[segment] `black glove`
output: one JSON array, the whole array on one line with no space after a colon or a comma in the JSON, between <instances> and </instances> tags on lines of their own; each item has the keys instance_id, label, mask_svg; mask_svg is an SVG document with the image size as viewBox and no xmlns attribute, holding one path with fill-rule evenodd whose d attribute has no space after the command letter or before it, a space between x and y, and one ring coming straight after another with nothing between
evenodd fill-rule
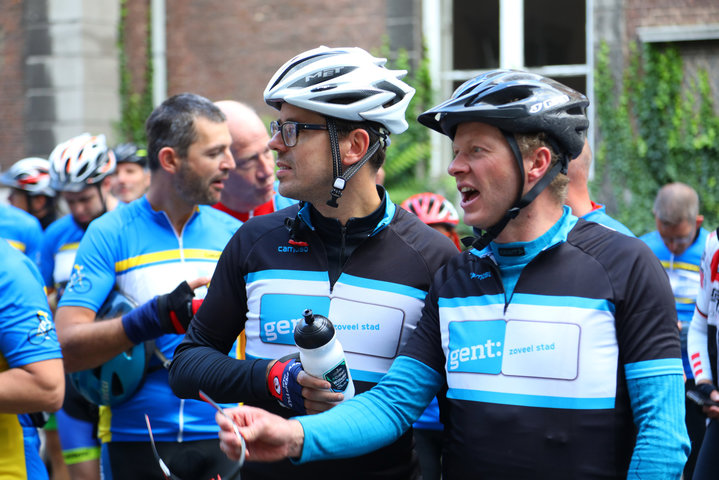
<instances>
[{"instance_id":1,"label":"black glove","mask_svg":"<svg viewBox=\"0 0 719 480\"><path fill-rule=\"evenodd\" d=\"M184 281L168 294L157 296L157 310L160 323L162 330L166 333L184 334L189 324L202 302L202 300L194 300L194 292L187 282Z\"/></svg>"}]
</instances>

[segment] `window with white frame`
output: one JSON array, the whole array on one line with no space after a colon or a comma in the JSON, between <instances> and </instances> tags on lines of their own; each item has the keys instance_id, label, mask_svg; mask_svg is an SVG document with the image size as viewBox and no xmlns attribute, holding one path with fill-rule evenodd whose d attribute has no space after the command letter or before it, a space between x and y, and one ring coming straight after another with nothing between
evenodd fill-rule
<instances>
[{"instance_id":1,"label":"window with white frame","mask_svg":"<svg viewBox=\"0 0 719 480\"><path fill-rule=\"evenodd\" d=\"M423 22L433 84L439 100L448 98L458 85L484 71L499 68L513 68L526 70L548 76L592 97L592 27L592 0L423 0ZM447 160L433 159L433 173L440 173ZM436 148L434 157L445 157Z\"/></svg>"}]
</instances>

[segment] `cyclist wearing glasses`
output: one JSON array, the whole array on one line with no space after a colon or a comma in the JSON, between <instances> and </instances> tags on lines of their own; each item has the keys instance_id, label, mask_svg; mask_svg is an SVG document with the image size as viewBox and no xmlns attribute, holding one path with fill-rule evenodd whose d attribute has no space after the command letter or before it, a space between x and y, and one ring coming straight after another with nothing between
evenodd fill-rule
<instances>
[{"instance_id":1,"label":"cyclist wearing glasses","mask_svg":"<svg viewBox=\"0 0 719 480\"><path fill-rule=\"evenodd\" d=\"M374 182L392 132L397 135L406 129L405 110L414 90L399 79L406 73L384 68L385 59L375 58L360 48L318 48L298 55L280 68L265 89L265 102L279 110L279 119L272 123L269 147L277 152L279 194L302 202L275 213L249 219L228 244L218 264L209 292L175 355L169 379L177 396L196 398L200 389L220 401L253 404L287 417L326 410L344 397L328 390L328 382L305 375L296 359L284 357L297 352L292 333L294 324L307 308L330 319L344 348L356 391L366 391L385 374L397 353L413 331L434 271L457 252L451 241L390 201L388 193ZM284 461L272 464L244 463L242 479L388 478L410 479L419 477L418 464L412 448L412 433L408 432L391 445L360 458L300 466ZM246 336L246 361L227 358L235 338L244 329Z\"/></svg>"},{"instance_id":2,"label":"cyclist wearing glasses","mask_svg":"<svg viewBox=\"0 0 719 480\"><path fill-rule=\"evenodd\" d=\"M144 196L93 221L79 245L71 276L56 313L58 334L63 350L66 370L70 372L94 368L145 341L152 340L163 355L170 359L192 315L194 290L210 280L221 251L241 222L208 206L217 202L229 171L235 166L229 150L230 138L223 113L207 99L193 94L180 94L169 98L154 110L146 122L149 166L152 173L151 185ZM144 415L149 417L159 452L180 478L208 478L230 471L233 465L217 447L213 409L202 402L181 400L173 395L167 382L167 372L154 357L144 381L133 395L124 402L100 407L101 465L105 479L154 479L160 474L151 450ZM122 316L95 322L96 313L114 288L138 307ZM200 299L206 290L202 287L195 292Z\"/></svg>"},{"instance_id":3,"label":"cyclist wearing glasses","mask_svg":"<svg viewBox=\"0 0 719 480\"><path fill-rule=\"evenodd\" d=\"M294 457L300 462L362 454L390 442L408 428L438 391L446 393L440 407L444 425L443 478L447 480L474 478L526 479L635 478L679 478L689 447L684 424L682 372L678 334L670 287L656 259L641 241L572 215L564 201L567 163L581 152L588 123L585 112L588 102L585 96L548 78L524 72L495 69L462 84L450 99L418 117L421 123L452 138L455 157L447 170L455 177L466 222L480 235L470 249L449 261L434 277L421 319L409 341L377 387L325 413L285 420L259 409L240 407L226 411L238 424L247 444L247 461ZM229 421L220 417L222 449L235 459L238 444Z\"/></svg>"},{"instance_id":4,"label":"cyclist wearing glasses","mask_svg":"<svg viewBox=\"0 0 719 480\"><path fill-rule=\"evenodd\" d=\"M687 340L698 292L700 288L700 263L708 235L708 231L702 228L703 216L699 214L699 197L695 190L688 185L678 182L665 185L659 189L653 207L653 211L657 229L640 237L657 256L669 278L672 289L679 322L683 364L686 380L685 387L687 391L694 389L695 382L691 364L687 351ZM686 423L692 446L692 451L685 469L685 477L691 478L693 470L705 431L706 417L699 406L687 399L686 404Z\"/></svg>"},{"instance_id":5,"label":"cyclist wearing glasses","mask_svg":"<svg viewBox=\"0 0 719 480\"><path fill-rule=\"evenodd\" d=\"M297 202L275 193L274 156L268 145L269 137L265 126L255 111L245 104L235 101L225 100L214 103L226 116L232 140L231 150L235 163L235 169L231 170L220 200L214 207L231 215L243 222L254 216L270 213L294 204Z\"/></svg>"}]
</instances>

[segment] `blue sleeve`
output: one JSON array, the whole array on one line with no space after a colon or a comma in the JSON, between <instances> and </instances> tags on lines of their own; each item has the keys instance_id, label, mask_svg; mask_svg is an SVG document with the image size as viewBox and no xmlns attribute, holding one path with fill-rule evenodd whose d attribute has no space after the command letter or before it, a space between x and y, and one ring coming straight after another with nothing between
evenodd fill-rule
<instances>
[{"instance_id":1,"label":"blue sleeve","mask_svg":"<svg viewBox=\"0 0 719 480\"><path fill-rule=\"evenodd\" d=\"M662 368L656 368L659 362L666 363L671 360L681 369L680 359L669 359L661 361L639 362L625 366L629 395L635 423L638 433L627 479L680 478L685 463L689 455L690 445L684 421L685 413L684 388L682 373L673 373L674 366L671 373L661 372Z\"/></svg>"},{"instance_id":2,"label":"blue sleeve","mask_svg":"<svg viewBox=\"0 0 719 480\"><path fill-rule=\"evenodd\" d=\"M9 245L0 245L0 258L4 258L0 268L0 321L0 365L5 361L10 369L49 359L61 358L61 352L48 305L36 266L18 251L14 251Z\"/></svg>"},{"instance_id":3,"label":"blue sleeve","mask_svg":"<svg viewBox=\"0 0 719 480\"><path fill-rule=\"evenodd\" d=\"M322 459L345 458L359 455L373 451L396 440L421 414L441 387L443 379L438 372L415 359L400 355L393 363L389 371L374 388L324 413L295 418L302 424L305 434L303 451L298 463Z\"/></svg>"}]
</instances>

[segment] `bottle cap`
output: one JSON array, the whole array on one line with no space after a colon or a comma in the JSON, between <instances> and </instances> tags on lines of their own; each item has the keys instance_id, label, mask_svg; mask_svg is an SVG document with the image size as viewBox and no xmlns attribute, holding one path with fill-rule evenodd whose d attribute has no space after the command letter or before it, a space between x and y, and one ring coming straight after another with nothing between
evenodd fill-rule
<instances>
[{"instance_id":1,"label":"bottle cap","mask_svg":"<svg viewBox=\"0 0 719 480\"><path fill-rule=\"evenodd\" d=\"M334 336L335 332L334 328L331 322L327 317L313 313L311 309L306 309L303 313L303 319L297 323L294 332L294 338L297 346L304 349L312 349L320 347L331 341Z\"/></svg>"}]
</instances>

